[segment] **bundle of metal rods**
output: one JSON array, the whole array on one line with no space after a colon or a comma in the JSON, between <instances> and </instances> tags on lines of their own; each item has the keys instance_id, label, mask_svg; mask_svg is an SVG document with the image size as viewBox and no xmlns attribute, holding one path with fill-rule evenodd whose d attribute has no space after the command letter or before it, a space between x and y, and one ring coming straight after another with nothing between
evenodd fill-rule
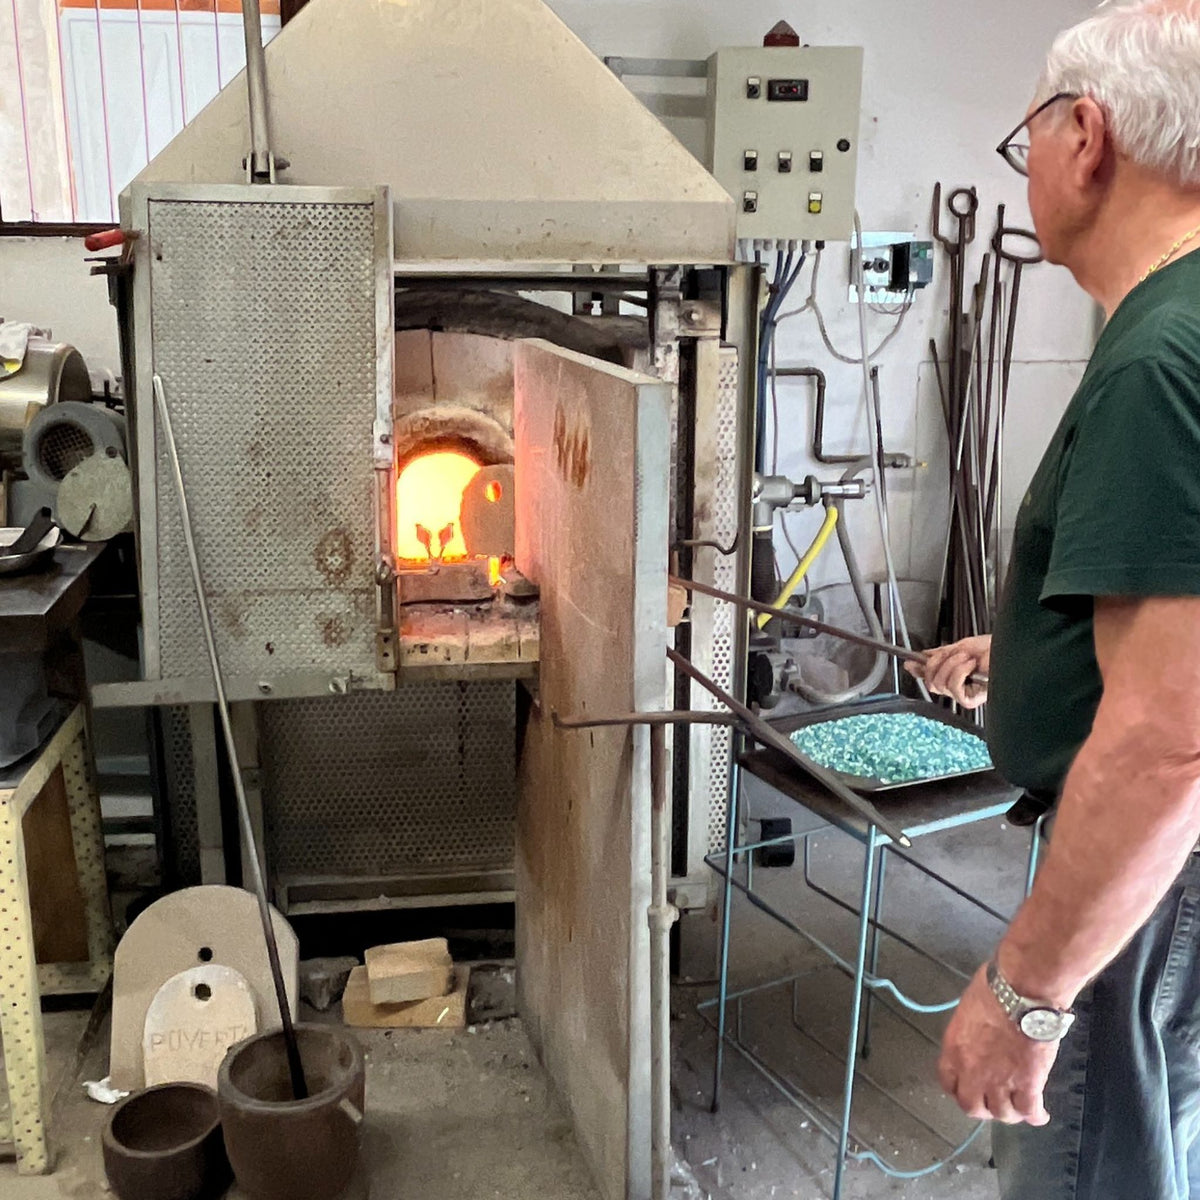
<instances>
[{"instance_id":1,"label":"bundle of metal rods","mask_svg":"<svg viewBox=\"0 0 1200 1200\"><path fill-rule=\"evenodd\" d=\"M948 254L951 280L950 323L944 353L934 340L930 342L949 445L949 515L940 585L939 640L946 642L991 631L1003 568L1002 523L1004 438L1023 268L1043 259L1034 233L1005 225L1005 207L1000 205L989 251L984 254L977 283L967 283L967 249L975 237L978 200L975 189L958 189L948 196L948 210L958 223L954 237L941 235L942 190L939 183L934 192L934 235Z\"/></svg>"}]
</instances>

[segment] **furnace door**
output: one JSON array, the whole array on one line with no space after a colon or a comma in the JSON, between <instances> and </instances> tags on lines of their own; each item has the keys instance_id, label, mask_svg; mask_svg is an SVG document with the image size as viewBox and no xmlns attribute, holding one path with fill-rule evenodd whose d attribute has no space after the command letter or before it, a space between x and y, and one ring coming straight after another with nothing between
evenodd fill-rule
<instances>
[{"instance_id":1,"label":"furnace door","mask_svg":"<svg viewBox=\"0 0 1200 1200\"><path fill-rule=\"evenodd\" d=\"M393 355L391 206L386 189L329 189L291 186L153 184L132 187L127 223L134 239L135 442L145 670L154 699L185 702L211 698L212 684L166 451L154 409L153 379L160 378L178 447L218 650L231 699L323 696L359 687L392 687L390 600L379 581L378 563L390 561L391 392Z\"/></svg>"},{"instance_id":2,"label":"furnace door","mask_svg":"<svg viewBox=\"0 0 1200 1200\"><path fill-rule=\"evenodd\" d=\"M515 356L516 565L539 586L542 624L538 694L521 749L516 870L518 978L522 1013L538 1050L573 1118L578 1139L606 1200L642 1200L650 1194L650 1074L649 977L650 825L649 742L645 728L568 732L554 729L551 715L616 714L667 707L666 626L671 388L659 381L540 342L521 343Z\"/></svg>"}]
</instances>

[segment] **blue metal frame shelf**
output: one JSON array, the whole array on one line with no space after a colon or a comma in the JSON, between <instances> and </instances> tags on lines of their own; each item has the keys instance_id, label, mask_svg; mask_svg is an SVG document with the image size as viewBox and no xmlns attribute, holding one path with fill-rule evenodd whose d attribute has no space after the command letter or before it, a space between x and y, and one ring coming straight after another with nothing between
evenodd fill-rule
<instances>
[{"instance_id":1,"label":"blue metal frame shelf","mask_svg":"<svg viewBox=\"0 0 1200 1200\"><path fill-rule=\"evenodd\" d=\"M726 1046L731 1047L838 1147L832 1200L840 1200L847 1161L870 1162L893 1178L914 1179L933 1173L967 1150L984 1126L980 1123L958 1145L889 1093L858 1064L869 1055L874 1003L878 1003L928 1041L934 1040L903 1013L934 1014L952 1011L968 976L880 921L888 855L894 856L1003 925L1008 918L955 883L915 860L875 826L853 813L818 784L798 776L786 759L769 749L743 754L740 766L818 818L818 825L799 833L739 845L739 786L735 786L727 814L725 850L708 856L706 863L722 878L724 895L717 997L698 1005L702 1016L717 1034L712 1110L720 1106ZM852 981L841 1114L828 1112L807 1093L771 1067L742 1037L741 1004L748 997L781 986L792 986L792 1021L798 1031L831 1057L842 1058L841 1053L804 1030L798 1014L799 981L808 971L731 993L729 989L730 920L735 892L748 900L753 907L819 951ZM892 818L912 840L1004 816L1019 794L992 773L880 792L871 797L883 816ZM752 857L756 850L789 843L802 845L804 886L857 918L857 936L853 960L845 957L820 937L779 911L754 887ZM851 1121L856 1079L874 1087L948 1147L950 1152L930 1166L910 1171L899 1170L856 1135L852 1148ZM888 937L944 970L955 982L953 998L926 1003L907 995L893 980L878 973L880 937ZM815 880L810 843L815 835L833 830L843 833L863 845L863 869L857 905L838 896ZM1041 823L1033 830L1027 884L1033 880ZM745 860L745 881L737 877L740 860ZM729 1030L729 1006L734 1007L734 1030Z\"/></svg>"}]
</instances>

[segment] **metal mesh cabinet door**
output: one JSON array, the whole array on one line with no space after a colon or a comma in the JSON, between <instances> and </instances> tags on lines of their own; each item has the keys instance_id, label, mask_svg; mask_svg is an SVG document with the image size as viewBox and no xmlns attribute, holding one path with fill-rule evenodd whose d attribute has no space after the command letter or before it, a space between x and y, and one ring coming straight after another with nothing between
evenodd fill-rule
<instances>
[{"instance_id":1,"label":"metal mesh cabinet door","mask_svg":"<svg viewBox=\"0 0 1200 1200\"><path fill-rule=\"evenodd\" d=\"M181 699L202 688L208 670L176 500L154 411L153 376L161 377L176 436L219 650L232 697L317 695L360 686L385 687L391 681L376 655L381 608L376 563L389 546L390 411L392 356L390 205L384 190L158 185L134 190L131 214L137 238L135 296L137 477L147 678L179 685Z\"/></svg>"}]
</instances>

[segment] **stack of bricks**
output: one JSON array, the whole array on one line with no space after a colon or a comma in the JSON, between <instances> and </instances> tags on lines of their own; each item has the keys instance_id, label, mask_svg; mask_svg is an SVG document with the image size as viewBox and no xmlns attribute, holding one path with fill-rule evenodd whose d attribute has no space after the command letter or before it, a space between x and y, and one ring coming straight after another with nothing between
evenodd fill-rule
<instances>
[{"instance_id":1,"label":"stack of bricks","mask_svg":"<svg viewBox=\"0 0 1200 1200\"><path fill-rule=\"evenodd\" d=\"M365 955L365 965L352 970L343 999L343 1015L346 1025L365 1028L425 1028L462 1029L466 1023L466 1002L469 968L454 966L445 938L392 944L369 949Z\"/></svg>"}]
</instances>

